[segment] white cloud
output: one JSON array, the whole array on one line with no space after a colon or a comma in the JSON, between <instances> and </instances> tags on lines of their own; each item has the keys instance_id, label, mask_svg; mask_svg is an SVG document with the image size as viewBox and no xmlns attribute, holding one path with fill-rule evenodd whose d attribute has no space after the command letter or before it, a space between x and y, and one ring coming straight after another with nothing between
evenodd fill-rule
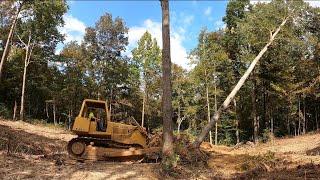
<instances>
[{"instance_id":1,"label":"white cloud","mask_svg":"<svg viewBox=\"0 0 320 180\"><path fill-rule=\"evenodd\" d=\"M86 25L83 22L76 18L71 15L67 14L63 16L64 22L65 20L65 24L63 27L59 27L60 34L61 33L65 35L65 38L64 43L67 43L73 41L77 41L79 44L83 39L83 35L84 37Z\"/></svg>"},{"instance_id":2,"label":"white cloud","mask_svg":"<svg viewBox=\"0 0 320 180\"><path fill-rule=\"evenodd\" d=\"M211 7L207 7L204 12L204 13L206 16L210 16L212 11Z\"/></svg>"},{"instance_id":3,"label":"white cloud","mask_svg":"<svg viewBox=\"0 0 320 180\"><path fill-rule=\"evenodd\" d=\"M162 30L161 23L159 22L155 22L149 19L146 19L141 26L136 26L129 28L129 34L128 32L129 40L129 45L127 50L127 54L131 57L131 50L136 46L138 41L145 32L147 31L151 34L154 39L155 37L161 49L162 47ZM184 33L185 32L184 28L179 27L177 30L172 28L171 29L171 60L175 63L182 66L182 67L187 68L189 69L187 56L187 52L184 46L183 47Z\"/></svg>"},{"instance_id":4,"label":"white cloud","mask_svg":"<svg viewBox=\"0 0 320 180\"><path fill-rule=\"evenodd\" d=\"M223 21L219 20L214 23L215 29L216 30L223 29L227 26L226 25Z\"/></svg>"},{"instance_id":5,"label":"white cloud","mask_svg":"<svg viewBox=\"0 0 320 180\"><path fill-rule=\"evenodd\" d=\"M309 3L310 6L315 7L320 7L320 1L318 0L306 0L305 2Z\"/></svg>"}]
</instances>

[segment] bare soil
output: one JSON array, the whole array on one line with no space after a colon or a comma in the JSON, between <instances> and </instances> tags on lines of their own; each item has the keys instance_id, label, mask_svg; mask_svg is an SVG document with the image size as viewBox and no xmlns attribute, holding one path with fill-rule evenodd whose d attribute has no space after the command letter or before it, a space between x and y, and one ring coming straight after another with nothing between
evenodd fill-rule
<instances>
[{"instance_id":1,"label":"bare soil","mask_svg":"<svg viewBox=\"0 0 320 180\"><path fill-rule=\"evenodd\" d=\"M320 133L309 134L297 137L291 138L276 139L271 142L257 145L245 144L235 147L217 146L213 146L208 143L203 143L201 149L209 154L209 158L205 166L186 165L180 168L179 173L174 176L167 176L160 172L160 165L157 163L139 163L139 164L127 162L79 162L69 159L66 152L66 143L75 136L61 128L42 125L34 125L20 121L9 121L1 119L0 122L0 179L165 179L241 179L320 179Z\"/></svg>"}]
</instances>

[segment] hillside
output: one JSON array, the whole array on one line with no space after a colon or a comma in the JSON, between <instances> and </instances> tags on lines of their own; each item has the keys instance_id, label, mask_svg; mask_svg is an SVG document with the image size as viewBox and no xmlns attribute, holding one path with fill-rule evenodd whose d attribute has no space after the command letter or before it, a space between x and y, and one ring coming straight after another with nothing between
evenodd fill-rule
<instances>
[{"instance_id":1,"label":"hillside","mask_svg":"<svg viewBox=\"0 0 320 180\"><path fill-rule=\"evenodd\" d=\"M163 177L159 171L159 164L155 163L142 163L138 164L115 162L87 162L83 163L74 161L69 159L66 153L65 147L68 141L74 137L71 133L60 128L55 128L50 126L38 125L34 125L19 121L14 122L5 120L0 120L0 178L5 179L107 179L160 179ZM316 179L320 177L320 133L315 133L294 138L276 139L272 142L256 146L248 144L241 145L236 148L221 146L211 146L207 143L202 144L202 149L210 154L207 164L207 169L192 167L185 167L186 171L194 175L182 174L179 178L194 178L203 179L216 178L229 179L238 178L245 179L249 178L270 179L300 179L305 178L312 179Z\"/></svg>"}]
</instances>

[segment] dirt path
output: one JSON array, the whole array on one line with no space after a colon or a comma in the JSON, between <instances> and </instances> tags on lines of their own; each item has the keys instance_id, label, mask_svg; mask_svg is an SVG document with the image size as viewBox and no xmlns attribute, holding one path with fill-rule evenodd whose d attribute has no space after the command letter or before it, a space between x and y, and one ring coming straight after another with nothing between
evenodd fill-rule
<instances>
[{"instance_id":1,"label":"dirt path","mask_svg":"<svg viewBox=\"0 0 320 180\"><path fill-rule=\"evenodd\" d=\"M74 161L67 158L65 147L68 141L75 136L60 128L55 128L38 125L34 125L19 121L15 121L17 122L0 120L0 179L84 179L158 179L157 172L157 164L138 164L103 162L87 162L83 163Z\"/></svg>"},{"instance_id":2,"label":"dirt path","mask_svg":"<svg viewBox=\"0 0 320 180\"><path fill-rule=\"evenodd\" d=\"M42 125L34 125L19 121L14 122L12 121L0 120L0 179L163 179L159 172L159 164L150 164L144 163L138 164L134 164L114 162L87 162L83 163L70 160L67 155L65 148L68 141L75 136L60 128L49 127ZM223 146L211 146L205 142L202 146L203 150L207 151L210 155L207 165L207 169L191 166L186 167L189 174L195 173L198 175L192 176L181 174L178 177L185 179L269 179L320 179L320 133L316 134L310 134L294 138L281 139L277 139L272 142L256 146L252 145L244 145L234 148Z\"/></svg>"}]
</instances>

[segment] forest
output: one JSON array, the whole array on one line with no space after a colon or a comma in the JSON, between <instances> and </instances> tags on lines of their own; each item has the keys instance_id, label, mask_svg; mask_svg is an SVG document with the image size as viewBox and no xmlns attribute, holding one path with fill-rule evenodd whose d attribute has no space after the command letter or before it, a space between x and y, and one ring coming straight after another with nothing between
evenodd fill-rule
<instances>
[{"instance_id":1,"label":"forest","mask_svg":"<svg viewBox=\"0 0 320 180\"><path fill-rule=\"evenodd\" d=\"M312 6L301 0L288 1L276 0L266 3L250 3L250 0L232 0L228 2L225 14L222 20L226 26L218 30L209 30L205 26L197 35L197 45L188 54L189 63L193 68L187 69L165 60L167 53L164 39L162 50L156 38L146 31L128 56L126 52L130 38L128 24L119 16L106 12L96 21L94 26L86 27L84 37L81 42L72 41L64 45L60 53L56 53L57 45L63 42L65 37L58 29L64 25L63 15L68 12L67 1L37 1L2 1L0 7L0 116L4 119L21 120L25 122L43 122L70 131L74 120L78 115L84 98L108 101L113 120L133 118L151 135L162 130L164 134L172 129L174 136L181 133L188 134L193 140L204 141L214 145L236 146L249 141L255 144L265 143L275 138L302 136L320 130L320 9ZM225 106L225 100L248 69L253 60L265 49L247 79ZM172 85L172 90L164 88ZM171 49L171 54L175 53L175 49ZM199 135L205 135L202 140ZM163 105L170 102L170 106ZM168 139L164 138L165 144Z\"/></svg>"}]
</instances>

